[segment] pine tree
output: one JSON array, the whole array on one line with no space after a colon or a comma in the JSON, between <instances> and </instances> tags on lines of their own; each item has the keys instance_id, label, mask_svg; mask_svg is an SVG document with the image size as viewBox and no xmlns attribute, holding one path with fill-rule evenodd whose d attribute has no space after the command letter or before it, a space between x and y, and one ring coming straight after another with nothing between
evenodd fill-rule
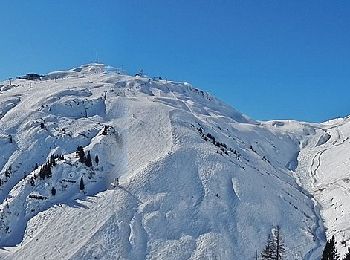
<instances>
[{"instance_id":1,"label":"pine tree","mask_svg":"<svg viewBox=\"0 0 350 260\"><path fill-rule=\"evenodd\" d=\"M5 174L6 178L10 178L11 174L11 168L8 168L5 172Z\"/></svg>"},{"instance_id":2,"label":"pine tree","mask_svg":"<svg viewBox=\"0 0 350 260\"><path fill-rule=\"evenodd\" d=\"M52 173L51 168L52 164L49 162L46 163L46 164L41 167L39 171L39 175L40 179L45 180L43 179L48 178L52 177Z\"/></svg>"},{"instance_id":3,"label":"pine tree","mask_svg":"<svg viewBox=\"0 0 350 260\"><path fill-rule=\"evenodd\" d=\"M80 190L84 190L85 189L85 185L82 177L81 176L80 185Z\"/></svg>"},{"instance_id":4,"label":"pine tree","mask_svg":"<svg viewBox=\"0 0 350 260\"><path fill-rule=\"evenodd\" d=\"M39 172L39 175L40 179L44 180L46 176L45 170L45 166L46 165L42 166Z\"/></svg>"},{"instance_id":5,"label":"pine tree","mask_svg":"<svg viewBox=\"0 0 350 260\"><path fill-rule=\"evenodd\" d=\"M92 165L92 163L90 151L89 150L87 156L85 160L85 164L86 166L91 167Z\"/></svg>"},{"instance_id":6,"label":"pine tree","mask_svg":"<svg viewBox=\"0 0 350 260\"><path fill-rule=\"evenodd\" d=\"M102 135L107 135L108 133L108 126L104 126L104 128L102 132Z\"/></svg>"},{"instance_id":7,"label":"pine tree","mask_svg":"<svg viewBox=\"0 0 350 260\"><path fill-rule=\"evenodd\" d=\"M273 240L270 233L268 236L267 244L265 248L262 252L261 255L262 259L273 259L272 256L273 258L274 244Z\"/></svg>"},{"instance_id":8,"label":"pine tree","mask_svg":"<svg viewBox=\"0 0 350 260\"><path fill-rule=\"evenodd\" d=\"M267 244L265 248L262 252L261 255L262 259L282 260L285 252L285 247L283 239L281 235L280 228L278 225L277 227L273 229L272 235L270 234L269 233Z\"/></svg>"},{"instance_id":9,"label":"pine tree","mask_svg":"<svg viewBox=\"0 0 350 260\"><path fill-rule=\"evenodd\" d=\"M78 156L79 157L79 161L82 163L84 163L86 158L85 157L85 153L82 146L78 146L77 149L76 153Z\"/></svg>"},{"instance_id":10,"label":"pine tree","mask_svg":"<svg viewBox=\"0 0 350 260\"><path fill-rule=\"evenodd\" d=\"M339 258L339 256L335 247L335 241L334 234L331 239L332 240L327 241L326 245L325 246L322 257L322 260L338 260Z\"/></svg>"},{"instance_id":11,"label":"pine tree","mask_svg":"<svg viewBox=\"0 0 350 260\"><path fill-rule=\"evenodd\" d=\"M50 162L54 167L56 165L55 156L52 154L50 157Z\"/></svg>"},{"instance_id":12,"label":"pine tree","mask_svg":"<svg viewBox=\"0 0 350 260\"><path fill-rule=\"evenodd\" d=\"M49 163L46 164L46 169L45 173L47 178L48 178L52 177L51 164Z\"/></svg>"},{"instance_id":13,"label":"pine tree","mask_svg":"<svg viewBox=\"0 0 350 260\"><path fill-rule=\"evenodd\" d=\"M277 227L274 231L274 235L275 249L275 259L277 260L281 260L285 251L284 242L281 236L280 232L280 228L278 225Z\"/></svg>"},{"instance_id":14,"label":"pine tree","mask_svg":"<svg viewBox=\"0 0 350 260\"><path fill-rule=\"evenodd\" d=\"M99 158L96 154L95 159L95 161L98 166L99 160Z\"/></svg>"}]
</instances>

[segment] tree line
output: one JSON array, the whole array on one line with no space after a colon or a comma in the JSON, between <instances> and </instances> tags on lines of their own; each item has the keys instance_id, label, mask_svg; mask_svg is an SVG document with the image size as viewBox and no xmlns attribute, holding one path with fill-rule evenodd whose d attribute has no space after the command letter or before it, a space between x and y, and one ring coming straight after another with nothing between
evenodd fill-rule
<instances>
[{"instance_id":1,"label":"tree line","mask_svg":"<svg viewBox=\"0 0 350 260\"><path fill-rule=\"evenodd\" d=\"M285 259L285 254L286 250L285 243L281 234L281 230L280 226L278 226L273 228L271 234L269 234L267 240L266 244L264 248L260 254L260 259L257 251L254 258L257 260L259 259L266 260L281 260ZM350 260L350 248L349 246L348 251L344 257L345 258L340 258L339 254L336 248L336 241L333 235L332 238L326 242L325 246L323 251L321 260Z\"/></svg>"}]
</instances>

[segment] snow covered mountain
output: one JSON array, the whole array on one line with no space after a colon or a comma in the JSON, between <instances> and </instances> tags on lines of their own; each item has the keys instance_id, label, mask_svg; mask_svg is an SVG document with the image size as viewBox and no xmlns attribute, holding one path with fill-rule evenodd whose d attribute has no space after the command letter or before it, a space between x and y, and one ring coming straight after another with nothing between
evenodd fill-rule
<instances>
[{"instance_id":1,"label":"snow covered mountain","mask_svg":"<svg viewBox=\"0 0 350 260\"><path fill-rule=\"evenodd\" d=\"M307 189L313 195L320 205L321 213L327 232L327 237L335 236L336 241L338 241L338 251L344 255L350 245L350 206L349 202L350 196L350 156L348 152L350 149L350 119L347 117L326 122L317 126L314 135L305 140L304 146L300 153L299 158L300 164L296 171L301 185Z\"/></svg>"},{"instance_id":2,"label":"snow covered mountain","mask_svg":"<svg viewBox=\"0 0 350 260\"><path fill-rule=\"evenodd\" d=\"M71 70L52 72L37 81L20 79L0 84L0 244L0 257L4 259L251 259L265 247L268 236L275 227L280 226L286 249L286 259L319 259L327 237L336 234L339 249L343 254L350 242L350 204L346 203L350 192L349 159L346 152L350 143L350 120L346 118L319 124L312 124L294 121L278 121L260 122L252 120L209 94L187 84L142 76L128 76L102 64L89 64Z\"/></svg>"}]
</instances>

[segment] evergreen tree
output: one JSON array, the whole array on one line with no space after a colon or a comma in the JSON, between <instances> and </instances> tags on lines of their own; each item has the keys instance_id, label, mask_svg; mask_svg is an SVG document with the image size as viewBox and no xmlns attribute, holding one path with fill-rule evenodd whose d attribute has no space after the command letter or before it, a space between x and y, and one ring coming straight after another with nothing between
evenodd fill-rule
<instances>
[{"instance_id":1,"label":"evergreen tree","mask_svg":"<svg viewBox=\"0 0 350 260\"><path fill-rule=\"evenodd\" d=\"M89 150L87 156L85 160L85 164L86 166L91 167L92 165L92 163L90 151Z\"/></svg>"},{"instance_id":2,"label":"evergreen tree","mask_svg":"<svg viewBox=\"0 0 350 260\"><path fill-rule=\"evenodd\" d=\"M339 256L335 247L335 243L334 234L331 239L332 240L327 241L327 242L324 249L322 257L322 260L338 260L339 258Z\"/></svg>"},{"instance_id":3,"label":"evergreen tree","mask_svg":"<svg viewBox=\"0 0 350 260\"><path fill-rule=\"evenodd\" d=\"M98 166L99 160L99 158L96 154L95 159L95 161Z\"/></svg>"},{"instance_id":4,"label":"evergreen tree","mask_svg":"<svg viewBox=\"0 0 350 260\"><path fill-rule=\"evenodd\" d=\"M278 225L277 227L274 231L274 235L275 249L274 255L276 260L281 260L285 251L284 242L281 236L280 232L280 228Z\"/></svg>"},{"instance_id":5,"label":"evergreen tree","mask_svg":"<svg viewBox=\"0 0 350 260\"><path fill-rule=\"evenodd\" d=\"M51 164L49 163L46 164L46 169L45 173L47 178L48 178L52 177Z\"/></svg>"},{"instance_id":6,"label":"evergreen tree","mask_svg":"<svg viewBox=\"0 0 350 260\"><path fill-rule=\"evenodd\" d=\"M5 174L6 178L10 178L11 174L11 168L8 168L5 172Z\"/></svg>"},{"instance_id":7,"label":"evergreen tree","mask_svg":"<svg viewBox=\"0 0 350 260\"><path fill-rule=\"evenodd\" d=\"M81 176L80 185L80 190L84 190L85 189L85 185L82 177Z\"/></svg>"},{"instance_id":8,"label":"evergreen tree","mask_svg":"<svg viewBox=\"0 0 350 260\"><path fill-rule=\"evenodd\" d=\"M40 179L45 180L43 179L48 178L52 177L51 164L52 163L48 162L46 164L42 166L39 172L39 175Z\"/></svg>"},{"instance_id":9,"label":"evergreen tree","mask_svg":"<svg viewBox=\"0 0 350 260\"><path fill-rule=\"evenodd\" d=\"M102 132L102 135L107 135L108 133L108 126L104 126L104 128Z\"/></svg>"},{"instance_id":10,"label":"evergreen tree","mask_svg":"<svg viewBox=\"0 0 350 260\"><path fill-rule=\"evenodd\" d=\"M44 166L40 169L39 174L40 179L44 180L46 176L45 170L45 166Z\"/></svg>"},{"instance_id":11,"label":"evergreen tree","mask_svg":"<svg viewBox=\"0 0 350 260\"><path fill-rule=\"evenodd\" d=\"M86 158L85 157L85 153L82 146L78 146L77 149L76 153L78 156L79 157L79 161L82 163L84 163Z\"/></svg>"},{"instance_id":12,"label":"evergreen tree","mask_svg":"<svg viewBox=\"0 0 350 260\"><path fill-rule=\"evenodd\" d=\"M273 240L271 236L271 234L269 234L268 237L267 244L265 248L262 252L261 255L262 259L273 259L272 256L273 258L274 245Z\"/></svg>"},{"instance_id":13,"label":"evergreen tree","mask_svg":"<svg viewBox=\"0 0 350 260\"><path fill-rule=\"evenodd\" d=\"M56 195L56 191L55 187L52 187L51 192L51 193L54 197Z\"/></svg>"},{"instance_id":14,"label":"evergreen tree","mask_svg":"<svg viewBox=\"0 0 350 260\"><path fill-rule=\"evenodd\" d=\"M262 252L261 255L262 259L282 260L285 252L285 247L283 239L281 235L280 228L278 225L273 231L272 234L273 235L269 234L267 244L265 248Z\"/></svg>"},{"instance_id":15,"label":"evergreen tree","mask_svg":"<svg viewBox=\"0 0 350 260\"><path fill-rule=\"evenodd\" d=\"M52 154L50 157L50 162L54 167L56 165L55 156Z\"/></svg>"}]
</instances>

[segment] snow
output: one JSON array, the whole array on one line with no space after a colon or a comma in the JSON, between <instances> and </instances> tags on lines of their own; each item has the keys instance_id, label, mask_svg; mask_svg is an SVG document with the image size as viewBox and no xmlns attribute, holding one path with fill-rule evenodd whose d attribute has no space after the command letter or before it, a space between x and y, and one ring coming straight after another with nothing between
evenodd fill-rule
<instances>
[{"instance_id":1,"label":"snow","mask_svg":"<svg viewBox=\"0 0 350 260\"><path fill-rule=\"evenodd\" d=\"M3 82L0 92L0 177L3 183L0 187L0 247L0 255L7 259L250 259L263 249L268 235L275 226L279 225L286 245L287 259L319 259L325 240L325 234L349 240L346 220L350 208L344 202L348 195L346 176L349 162L346 153L350 132L347 119L330 121L320 125L294 121L257 122L205 92L185 83L149 78L145 76L132 77L103 64L88 64L69 70L50 73L40 81L14 80L10 86ZM56 159L57 165L52 167L52 177L44 180L36 179L34 185L30 182L51 155L64 154L64 160ZM75 152L79 145L91 153L93 164L90 168L79 161ZM78 185L82 177L86 186L83 192ZM54 195L50 192L53 186L58 192ZM119 185L111 185L118 177ZM4 175L10 169L10 178ZM334 220L341 212L342 218ZM99 163L93 159L98 155ZM40 168L33 170L36 163Z\"/></svg>"},{"instance_id":2,"label":"snow","mask_svg":"<svg viewBox=\"0 0 350 260\"><path fill-rule=\"evenodd\" d=\"M350 215L350 205L346 202L350 199L349 187L349 170L350 162L347 153L350 147L349 136L350 138L350 127L348 118L342 118L334 120L328 121L320 125L315 134L309 137L308 144L300 153L299 160L301 164L297 172L301 183L315 198L320 206L322 219L326 228L327 237L330 238L333 234L337 242L338 251L343 255L347 252L347 249L350 245L350 225L348 220Z\"/></svg>"}]
</instances>

